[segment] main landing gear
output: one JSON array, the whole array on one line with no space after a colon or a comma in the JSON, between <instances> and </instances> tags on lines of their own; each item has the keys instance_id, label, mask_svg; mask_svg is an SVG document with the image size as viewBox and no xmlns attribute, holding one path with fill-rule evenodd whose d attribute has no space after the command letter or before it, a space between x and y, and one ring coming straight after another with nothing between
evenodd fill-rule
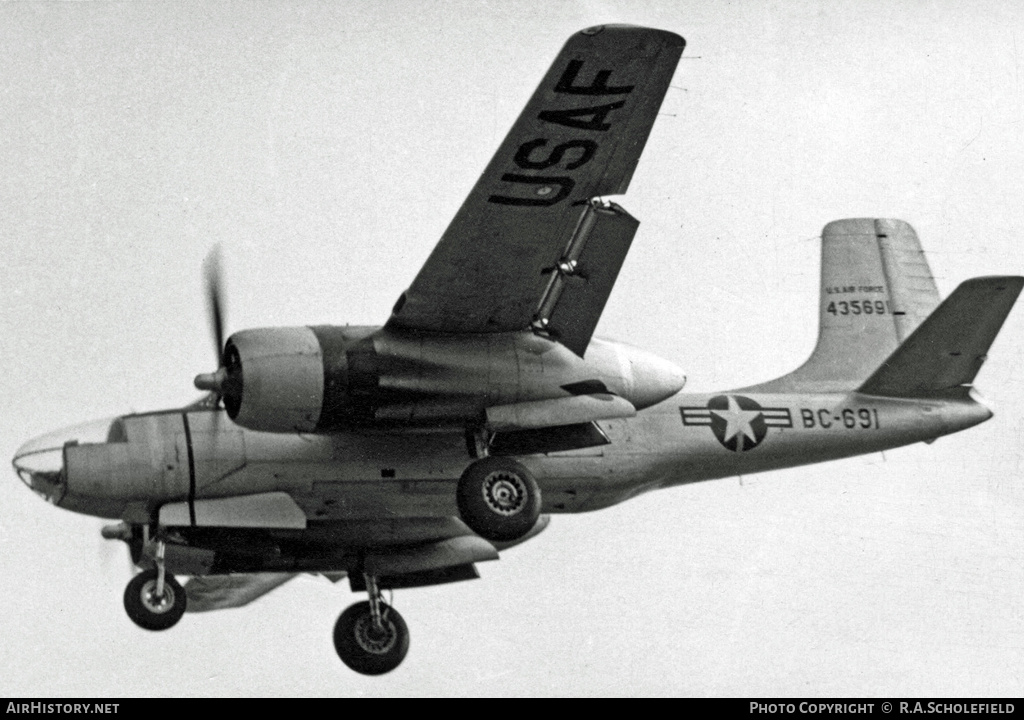
<instances>
[{"instance_id":1,"label":"main landing gear","mask_svg":"<svg viewBox=\"0 0 1024 720\"><path fill-rule=\"evenodd\" d=\"M540 515L541 497L536 481L522 464L506 457L483 457L469 466L462 475L457 488L457 501L461 517L470 528L482 537L496 542L517 540L534 528ZM364 574L368 600L351 606L340 615L334 629L334 644L339 657L351 669L366 675L380 675L395 669L403 660L409 649L409 632L406 624L398 612L383 602L375 575Z\"/></svg>"},{"instance_id":2,"label":"main landing gear","mask_svg":"<svg viewBox=\"0 0 1024 720\"><path fill-rule=\"evenodd\" d=\"M486 457L471 464L464 472L457 486L457 503L463 521L476 533L487 540L505 542L519 539L534 527L540 514L541 500L539 487L529 471L520 463L505 457Z\"/></svg>"},{"instance_id":3,"label":"main landing gear","mask_svg":"<svg viewBox=\"0 0 1024 720\"><path fill-rule=\"evenodd\" d=\"M364 574L369 600L350 606L340 615L334 629L334 644L339 657L351 669L366 675L381 675L398 667L409 650L409 633L407 625L397 611L382 602L382 596L374 576Z\"/></svg>"},{"instance_id":4,"label":"main landing gear","mask_svg":"<svg viewBox=\"0 0 1024 720\"><path fill-rule=\"evenodd\" d=\"M164 560L165 544L162 540L149 541L148 526L144 530L145 537L143 548L143 553L151 556L155 567L141 572L130 581L124 593L124 607L130 619L141 628L155 631L164 630L173 626L180 620L186 609L187 601L185 590L176 580L173 575L166 572Z\"/></svg>"}]
</instances>

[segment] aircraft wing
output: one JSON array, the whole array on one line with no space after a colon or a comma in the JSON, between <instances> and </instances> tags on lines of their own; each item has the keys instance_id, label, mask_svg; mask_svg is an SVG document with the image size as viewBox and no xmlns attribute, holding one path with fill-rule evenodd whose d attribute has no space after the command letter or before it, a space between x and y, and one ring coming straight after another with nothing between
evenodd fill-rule
<instances>
[{"instance_id":1,"label":"aircraft wing","mask_svg":"<svg viewBox=\"0 0 1024 720\"><path fill-rule=\"evenodd\" d=\"M296 573L256 573L246 574L200 576L189 579L184 586L188 600L187 605L187 612L200 612L244 606L259 598L295 577Z\"/></svg>"},{"instance_id":2,"label":"aircraft wing","mask_svg":"<svg viewBox=\"0 0 1024 720\"><path fill-rule=\"evenodd\" d=\"M591 233L588 224L602 220L589 205L593 197L625 193L685 45L683 38L666 31L623 25L609 25L580 31L569 39L414 281L397 302L388 326L449 333L518 331L531 326L555 274L576 268L570 251L583 252L587 233L593 234L593 243L608 246L587 251L594 264L611 264L582 302L569 303L583 315L585 324L594 325L634 234L636 222L617 207L604 220L603 230ZM590 338L575 338L573 350L581 354ZM587 273L574 273L586 281Z\"/></svg>"}]
</instances>

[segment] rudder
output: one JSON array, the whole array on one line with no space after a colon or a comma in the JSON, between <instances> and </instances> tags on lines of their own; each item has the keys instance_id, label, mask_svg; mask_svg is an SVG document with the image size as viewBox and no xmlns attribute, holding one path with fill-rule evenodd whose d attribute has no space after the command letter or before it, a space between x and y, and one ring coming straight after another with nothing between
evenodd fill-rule
<instances>
[{"instance_id":1,"label":"rudder","mask_svg":"<svg viewBox=\"0 0 1024 720\"><path fill-rule=\"evenodd\" d=\"M819 338L810 358L793 373L743 390L761 392L843 392L859 387L928 316L939 303L939 294L916 233L909 224L901 220L861 218L839 220L827 224L822 232L821 286L819 305Z\"/></svg>"}]
</instances>

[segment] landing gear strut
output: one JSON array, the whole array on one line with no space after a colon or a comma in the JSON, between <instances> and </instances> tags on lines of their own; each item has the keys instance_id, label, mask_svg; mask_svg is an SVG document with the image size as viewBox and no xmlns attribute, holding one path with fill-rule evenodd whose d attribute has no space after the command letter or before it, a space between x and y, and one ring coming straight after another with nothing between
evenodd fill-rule
<instances>
[{"instance_id":1,"label":"landing gear strut","mask_svg":"<svg viewBox=\"0 0 1024 720\"><path fill-rule=\"evenodd\" d=\"M381 594L374 576L364 574L369 600L350 606L340 615L334 629L334 644L339 657L351 669L366 675L380 675L395 669L406 656L409 646L409 632L406 624L397 611L382 602Z\"/></svg>"},{"instance_id":2,"label":"landing gear strut","mask_svg":"<svg viewBox=\"0 0 1024 720\"><path fill-rule=\"evenodd\" d=\"M124 607L130 619L136 624L144 629L156 631L170 628L180 620L186 609L187 600L185 590L176 580L173 575L167 573L164 560L165 544L162 540L149 541L148 526L145 531L144 553L151 554L155 567L137 574L129 583L124 594Z\"/></svg>"}]
</instances>

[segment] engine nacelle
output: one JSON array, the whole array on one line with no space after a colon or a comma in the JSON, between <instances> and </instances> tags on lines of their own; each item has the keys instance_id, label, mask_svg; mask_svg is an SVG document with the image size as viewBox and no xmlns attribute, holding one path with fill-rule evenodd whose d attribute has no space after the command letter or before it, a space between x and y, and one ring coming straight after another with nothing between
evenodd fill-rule
<instances>
[{"instance_id":1,"label":"engine nacelle","mask_svg":"<svg viewBox=\"0 0 1024 720\"><path fill-rule=\"evenodd\" d=\"M249 429L273 432L314 432L319 424L324 393L324 372L323 351L315 334L309 327L282 327L242 331L231 336L225 346L225 368L227 372L223 395L224 405L232 420Z\"/></svg>"},{"instance_id":2,"label":"engine nacelle","mask_svg":"<svg viewBox=\"0 0 1024 720\"><path fill-rule=\"evenodd\" d=\"M487 359L492 340L485 336L470 339L457 349L444 342L431 353L420 339L404 338L381 332L381 327L318 326L251 329L231 335L225 347L225 377L222 387L225 408L232 419L247 429L271 432L329 432L341 429L386 425L451 426L477 419L495 395L500 398L516 396L519 384L502 388L492 375L515 379L515 351L510 342L502 351L498 369Z\"/></svg>"},{"instance_id":3,"label":"engine nacelle","mask_svg":"<svg viewBox=\"0 0 1024 720\"><path fill-rule=\"evenodd\" d=\"M584 360L559 343L531 332L448 335L405 332L389 328L317 326L252 329L236 333L227 341L218 383L228 415L242 427L265 432L325 432L364 427L448 427L483 424L535 427L541 415L550 426L582 422L579 413L590 406L585 396L605 399L596 410L584 412L583 420L621 417L669 397L681 388L686 378L675 365L629 346L593 339ZM526 410L532 411L529 423L521 417ZM615 398L623 408L611 408Z\"/></svg>"}]
</instances>

